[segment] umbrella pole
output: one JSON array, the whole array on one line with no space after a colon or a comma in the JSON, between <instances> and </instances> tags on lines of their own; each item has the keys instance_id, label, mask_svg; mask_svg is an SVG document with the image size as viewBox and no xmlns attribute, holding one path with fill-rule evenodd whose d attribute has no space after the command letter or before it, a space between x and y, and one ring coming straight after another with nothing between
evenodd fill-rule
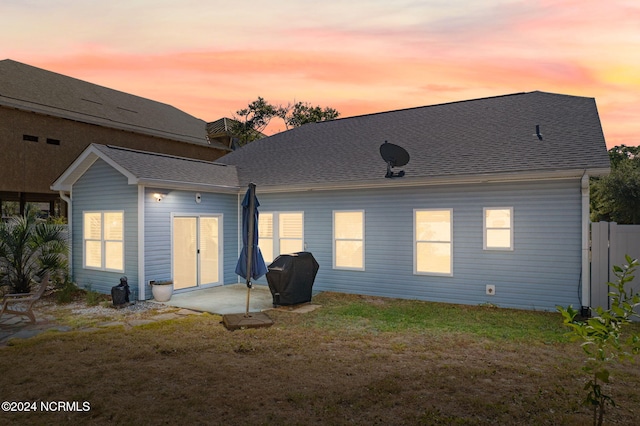
<instances>
[{"instance_id":1,"label":"umbrella pole","mask_svg":"<svg viewBox=\"0 0 640 426\"><path fill-rule=\"evenodd\" d=\"M245 317L249 317L250 296L251 287L247 287L246 307L246 310Z\"/></svg>"},{"instance_id":2,"label":"umbrella pole","mask_svg":"<svg viewBox=\"0 0 640 426\"><path fill-rule=\"evenodd\" d=\"M255 229L255 191L256 185L250 182L249 186L250 194L249 201L248 232L247 261L246 280L247 290L246 311L245 316L249 317L250 297L252 268L253 250L253 245Z\"/></svg>"},{"instance_id":3,"label":"umbrella pole","mask_svg":"<svg viewBox=\"0 0 640 426\"><path fill-rule=\"evenodd\" d=\"M257 245L257 231L257 208L259 205L255 197L255 184L251 183L242 204L242 233L243 247L236 268L236 273L240 276L246 278L247 292L245 313L231 314L227 314L223 315L223 324L229 330L235 330L247 328L268 327L273 325L273 321L263 312L249 313L250 301L250 292L252 287L251 280L254 274L252 269L256 269L256 276L262 276L266 271L263 272L265 265ZM253 258L254 254L259 257L258 263L254 263ZM242 260L245 255L247 256L246 260Z\"/></svg>"}]
</instances>

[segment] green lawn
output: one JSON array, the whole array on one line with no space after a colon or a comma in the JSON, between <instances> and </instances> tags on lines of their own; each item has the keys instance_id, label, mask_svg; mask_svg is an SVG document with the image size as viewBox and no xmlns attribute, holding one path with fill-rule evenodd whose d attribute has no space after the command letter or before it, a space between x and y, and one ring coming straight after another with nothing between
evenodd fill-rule
<instances>
[{"instance_id":1,"label":"green lawn","mask_svg":"<svg viewBox=\"0 0 640 426\"><path fill-rule=\"evenodd\" d=\"M0 424L181 424L268 425L309 424L540 425L589 425L591 412L581 404L585 379L580 369L584 355L577 342L570 342L558 313L521 311L480 306L464 306L329 293L323 293L313 298L320 308L305 314L277 310L269 312L275 323L271 328L228 331L221 324L219 315L203 315L133 327L111 327L99 330L44 334L0 349L1 375L0 399L7 401L89 401L90 411L60 412L0 413ZM610 392L619 405L607 414L607 424L634 425L640 416L640 370L636 364L624 364L613 368ZM80 326L91 321L74 321ZM61 319L69 321L68 311Z\"/></svg>"}]
</instances>

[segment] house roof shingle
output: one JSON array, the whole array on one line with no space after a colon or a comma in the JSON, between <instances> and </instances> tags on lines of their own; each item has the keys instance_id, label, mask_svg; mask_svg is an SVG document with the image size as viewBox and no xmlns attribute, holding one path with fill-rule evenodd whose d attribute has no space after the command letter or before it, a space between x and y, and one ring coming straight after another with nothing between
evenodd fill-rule
<instances>
[{"instance_id":1,"label":"house roof shingle","mask_svg":"<svg viewBox=\"0 0 640 426\"><path fill-rule=\"evenodd\" d=\"M60 190L69 191L71 187L98 158L102 159L115 168L128 178L130 184L140 184L148 186L156 186L164 188L189 189L197 189L237 193L239 188L236 167L208 161L149 152L109 145L91 144L76 160L52 185L52 190Z\"/></svg>"},{"instance_id":2,"label":"house roof shingle","mask_svg":"<svg viewBox=\"0 0 640 426\"><path fill-rule=\"evenodd\" d=\"M94 144L92 145L140 180L170 182L207 185L238 188L238 181L235 167L208 161L164 154L147 152L109 145Z\"/></svg>"},{"instance_id":3,"label":"house roof shingle","mask_svg":"<svg viewBox=\"0 0 640 426\"><path fill-rule=\"evenodd\" d=\"M209 145L218 149L229 150L219 142L208 143L205 122L169 105L104 87L11 60L0 60L0 105L117 129L201 145Z\"/></svg>"},{"instance_id":4,"label":"house roof shingle","mask_svg":"<svg viewBox=\"0 0 640 426\"><path fill-rule=\"evenodd\" d=\"M208 122L206 125L206 130L210 137L221 136L219 135L230 136L231 134L231 127L232 123L238 121L228 118L224 117L219 119L212 122Z\"/></svg>"},{"instance_id":5,"label":"house roof shingle","mask_svg":"<svg viewBox=\"0 0 640 426\"><path fill-rule=\"evenodd\" d=\"M379 146L386 141L402 146L411 156L409 163L401 168L406 172L404 180L524 172L546 172L558 170L607 169L610 164L594 98L535 92L515 94L392 111L309 124L253 142L216 160L222 163L237 166L241 186L251 181L259 186L309 186L356 182L381 182L385 180L386 165L379 155ZM540 125L541 141L536 134L536 125Z\"/></svg>"}]
</instances>

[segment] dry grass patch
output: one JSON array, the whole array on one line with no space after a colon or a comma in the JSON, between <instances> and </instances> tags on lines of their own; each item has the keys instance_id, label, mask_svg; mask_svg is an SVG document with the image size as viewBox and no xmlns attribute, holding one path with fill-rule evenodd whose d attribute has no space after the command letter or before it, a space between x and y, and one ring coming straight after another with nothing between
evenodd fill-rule
<instances>
[{"instance_id":1,"label":"dry grass patch","mask_svg":"<svg viewBox=\"0 0 640 426\"><path fill-rule=\"evenodd\" d=\"M272 328L228 332L220 323L220 317L212 315L195 316L125 329L111 328L94 332L74 332L40 336L0 349L3 367L0 399L12 401L90 401L91 411L67 413L2 413L2 422L20 424L340 424L519 424L579 425L590 422L589 411L578 403L582 399L581 351L575 344L567 342L558 314L456 306L322 293L313 300L323 307L305 315L270 310L269 315L276 321ZM614 374L617 378L613 392L620 407L611 412L607 420L612 424L634 424L639 415L640 375L636 365L622 365Z\"/></svg>"}]
</instances>

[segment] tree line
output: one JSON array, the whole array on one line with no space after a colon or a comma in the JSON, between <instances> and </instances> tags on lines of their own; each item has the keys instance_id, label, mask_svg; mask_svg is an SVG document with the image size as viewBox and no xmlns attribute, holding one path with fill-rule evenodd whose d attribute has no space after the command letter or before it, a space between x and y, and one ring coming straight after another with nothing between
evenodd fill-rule
<instances>
[{"instance_id":1,"label":"tree line","mask_svg":"<svg viewBox=\"0 0 640 426\"><path fill-rule=\"evenodd\" d=\"M340 114L336 109L329 107L314 106L306 102L300 102L290 103L285 106L272 104L268 102L262 97L258 97L255 101L249 103L247 107L236 111L230 131L238 140L238 145L241 146L265 136L263 132L273 118L280 118L284 121L285 127L288 130L309 123L337 119Z\"/></svg>"},{"instance_id":2,"label":"tree line","mask_svg":"<svg viewBox=\"0 0 640 426\"><path fill-rule=\"evenodd\" d=\"M591 179L590 193L591 203L591 222L604 221L616 222L620 224L640 224L640 146L631 146L619 145L608 150L611 164L611 171L609 175Z\"/></svg>"}]
</instances>

